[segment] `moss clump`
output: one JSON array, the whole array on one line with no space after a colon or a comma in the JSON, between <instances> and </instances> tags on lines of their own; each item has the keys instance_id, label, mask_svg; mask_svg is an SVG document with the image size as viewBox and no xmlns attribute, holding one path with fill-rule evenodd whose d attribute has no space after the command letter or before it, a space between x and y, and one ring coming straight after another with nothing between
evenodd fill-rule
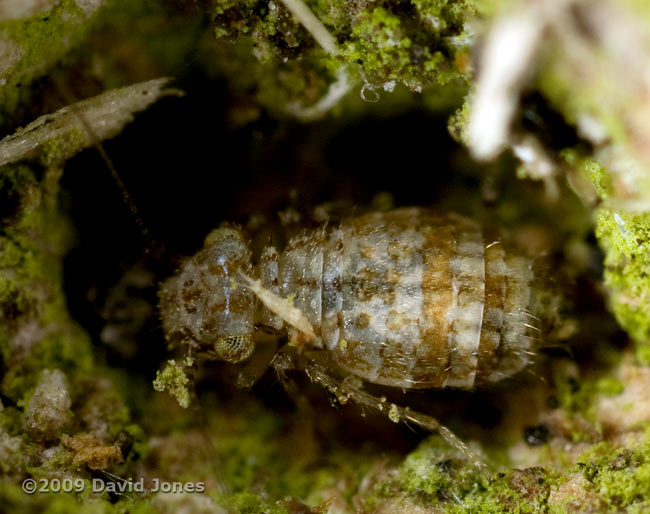
<instances>
[{"instance_id":1,"label":"moss clump","mask_svg":"<svg viewBox=\"0 0 650 514\"><path fill-rule=\"evenodd\" d=\"M6 481L0 481L0 508L4 512L20 512L28 514L36 513L43 514L57 514L71 512L82 514L122 514L126 513L133 514L159 514L163 512L174 512L173 509L164 509L164 502L149 498L142 498L136 499L131 496L123 502L113 503L107 498L91 494L91 488L90 481L86 480L85 485L85 492L79 496L73 493L27 494L22 490L20 485ZM194 510L190 512L215 512L208 509L204 511ZM173 499L175 495L168 495Z\"/></svg>"},{"instance_id":2,"label":"moss clump","mask_svg":"<svg viewBox=\"0 0 650 514\"><path fill-rule=\"evenodd\" d=\"M464 15L473 14L466 2L457 3L452 10L445 2L413 2L412 7L387 3L361 11L352 19L350 36L343 44L343 56L349 62L358 62L369 81L383 83L395 80L406 83L409 88L419 91L428 84L444 84L461 75L465 70L459 68L463 50L454 48L449 38L455 38L461 48Z\"/></svg>"},{"instance_id":3,"label":"moss clump","mask_svg":"<svg viewBox=\"0 0 650 514\"><path fill-rule=\"evenodd\" d=\"M154 389L159 392L168 391L171 396L175 398L182 407L187 408L191 400L191 393L190 388L192 384L192 380L190 374L190 369L193 363L191 358L187 357L183 363L179 364L174 360L169 360L163 370L157 371L155 380L153 384Z\"/></svg>"},{"instance_id":4,"label":"moss clump","mask_svg":"<svg viewBox=\"0 0 650 514\"><path fill-rule=\"evenodd\" d=\"M449 118L448 125L448 130L451 136L459 143L467 144L466 131L471 111L469 102L465 101L462 106Z\"/></svg>"},{"instance_id":5,"label":"moss clump","mask_svg":"<svg viewBox=\"0 0 650 514\"><path fill-rule=\"evenodd\" d=\"M263 500L257 495L243 491L232 496L223 502L224 506L240 514L256 514L260 513L271 514L288 514L288 512L285 508Z\"/></svg>"},{"instance_id":6,"label":"moss clump","mask_svg":"<svg viewBox=\"0 0 650 514\"><path fill-rule=\"evenodd\" d=\"M62 259L72 240L67 220L61 215L57 202L60 167L44 168L19 164L0 167L0 203L3 207L0 231L0 355L1 362L0 392L4 406L0 411L0 444L8 477L23 478L28 473L37 477L63 471L79 476L87 466L105 467L120 460L123 452L128 459L137 435L129 426L129 413L108 379L94 361L91 339L68 314L62 282ZM73 436L71 440L88 440L97 443L75 460L69 450L60 445L67 435ZM0 490L0 511L7 511L13 500L1 497L11 489ZM74 498L64 495L47 503L50 508ZM33 500L23 500L28 509ZM46 151L41 160L49 163Z\"/></svg>"},{"instance_id":7,"label":"moss clump","mask_svg":"<svg viewBox=\"0 0 650 514\"><path fill-rule=\"evenodd\" d=\"M345 65L352 80L358 79L374 87L384 87L390 90L398 83L404 83L410 90L421 91L425 86L446 84L455 79L467 80L470 68L468 55L471 38L466 31L467 21L477 15L478 9L473 1L450 2L446 0L405 2L383 1L378 2L312 1L307 3L338 43L338 55L330 56L318 46L311 34L295 20L280 0L269 2L257 0L207 0L199 3L213 21L217 38L238 42L237 55L247 63L238 74L224 73L236 83L243 81L259 92L254 95L259 103L274 111L283 111L292 103L310 105L322 97L336 77L336 70ZM228 68L237 67L236 63L223 63Z\"/></svg>"},{"instance_id":8,"label":"moss clump","mask_svg":"<svg viewBox=\"0 0 650 514\"><path fill-rule=\"evenodd\" d=\"M650 216L643 214L636 214L619 211L608 208L601 208L596 215L596 234L601 245L605 252L605 283L610 289L610 305L619 323L639 345L641 361L650 337L650 276L648 272L650 268Z\"/></svg>"},{"instance_id":9,"label":"moss clump","mask_svg":"<svg viewBox=\"0 0 650 514\"><path fill-rule=\"evenodd\" d=\"M34 172L25 165L1 167L0 172L0 197L8 210L2 214L5 222L0 231L0 302L3 314L0 325L0 353L4 365L0 388L3 395L15 402L23 401L23 396L33 388L42 369L59 369L76 377L81 373L88 373L92 367L92 353L89 337L69 318L61 285L62 275L61 259L71 240L67 225L57 210L52 197L56 192L47 189L49 171L39 183Z\"/></svg>"},{"instance_id":10,"label":"moss clump","mask_svg":"<svg viewBox=\"0 0 650 514\"><path fill-rule=\"evenodd\" d=\"M542 468L530 468L523 470L512 470L489 477L479 469L456 458L439 436L432 436L424 441L415 451L409 454L393 475L390 475L376 485L373 496L366 498L366 505L370 510L397 509L401 506L401 511L426 507L436 513L438 509L455 513L491 513L504 512L532 513L544 510L553 478Z\"/></svg>"},{"instance_id":11,"label":"moss clump","mask_svg":"<svg viewBox=\"0 0 650 514\"><path fill-rule=\"evenodd\" d=\"M589 484L589 489L597 492L606 504L608 510L614 512L625 508L627 512L645 512L650 506L650 434L647 430L639 443L630 448L617 448L608 443L602 443L593 447L579 458L579 468Z\"/></svg>"},{"instance_id":12,"label":"moss clump","mask_svg":"<svg viewBox=\"0 0 650 514\"><path fill-rule=\"evenodd\" d=\"M600 207L595 210L596 236L600 246L605 253L604 266L604 281L609 290L609 305L618 322L637 344L637 355L640 363L650 363L650 352L648 344L650 340L650 276L650 216L644 213L635 213L625 209L625 202L616 191L615 181L624 182L625 177L615 177L595 156L586 156L575 149L565 149L559 156L584 179L593 186L593 190L581 194L584 200ZM603 152L602 157L610 162L615 162L608 158L608 154ZM637 170L635 166L630 172L633 176Z\"/></svg>"},{"instance_id":13,"label":"moss clump","mask_svg":"<svg viewBox=\"0 0 650 514\"><path fill-rule=\"evenodd\" d=\"M636 355L638 362L642 365L646 366L650 366L650 345L638 346Z\"/></svg>"},{"instance_id":14,"label":"moss clump","mask_svg":"<svg viewBox=\"0 0 650 514\"><path fill-rule=\"evenodd\" d=\"M584 174L591 183L593 183L599 196L603 199L607 199L611 196L613 191L612 178L607 172L605 168L599 163L595 159L591 158L592 159L585 159L582 163L581 167Z\"/></svg>"}]
</instances>

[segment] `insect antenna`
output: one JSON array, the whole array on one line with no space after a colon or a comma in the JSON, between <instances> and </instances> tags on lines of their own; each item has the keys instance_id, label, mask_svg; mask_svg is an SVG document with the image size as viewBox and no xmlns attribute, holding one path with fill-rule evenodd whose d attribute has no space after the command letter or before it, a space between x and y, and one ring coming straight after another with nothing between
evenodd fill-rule
<instances>
[{"instance_id":1,"label":"insect antenna","mask_svg":"<svg viewBox=\"0 0 650 514\"><path fill-rule=\"evenodd\" d=\"M105 149L100 139L88 120L78 108L76 104L77 101L58 75L53 75L53 82L59 95L79 120L87 134L88 137L108 169L111 176L118 189L123 202L127 207L140 233L146 244L145 248L145 252L157 255L161 252L161 247L157 241L152 237L151 232L143 220L133 200L115 166Z\"/></svg>"}]
</instances>

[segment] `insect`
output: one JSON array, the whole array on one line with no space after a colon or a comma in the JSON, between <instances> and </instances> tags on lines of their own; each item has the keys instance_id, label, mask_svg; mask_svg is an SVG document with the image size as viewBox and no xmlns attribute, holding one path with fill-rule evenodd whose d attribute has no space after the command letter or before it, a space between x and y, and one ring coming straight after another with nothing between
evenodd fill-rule
<instances>
[{"instance_id":1,"label":"insect","mask_svg":"<svg viewBox=\"0 0 650 514\"><path fill-rule=\"evenodd\" d=\"M465 445L433 418L387 402L362 390L364 382L405 389L459 388L468 390L510 377L528 366L541 342L540 337L556 319L559 301L536 270L535 261L509 245L501 234L463 216L420 208L404 208L382 213L372 213L295 236L281 253L269 245L255 264L241 228L225 225L208 234L203 248L183 264L178 273L165 282L160 292L160 310L166 338L229 363L247 361L255 351L257 333L264 330L290 339L271 362L281 378L290 369L303 368L311 379L332 391L341 402L352 401L386 412L393 421L408 421L442 433L451 444L471 455ZM348 375L341 381L335 376Z\"/></svg>"}]
</instances>

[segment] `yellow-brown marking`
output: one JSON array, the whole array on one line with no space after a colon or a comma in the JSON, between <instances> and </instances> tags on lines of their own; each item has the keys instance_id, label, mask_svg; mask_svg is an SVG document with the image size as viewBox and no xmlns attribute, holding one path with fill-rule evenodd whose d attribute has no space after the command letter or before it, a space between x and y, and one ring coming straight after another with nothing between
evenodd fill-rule
<instances>
[{"instance_id":1,"label":"yellow-brown marking","mask_svg":"<svg viewBox=\"0 0 650 514\"><path fill-rule=\"evenodd\" d=\"M423 273L422 284L423 306L422 312L424 329L418 350L418 362L413 372L414 388L441 388L447 378L450 361L448 338L452 323L446 318L453 301L452 280L453 276L450 264L454 254L454 226L444 217L435 217L431 215L422 220L422 224L430 227L426 232L426 239L423 249Z\"/></svg>"}]
</instances>

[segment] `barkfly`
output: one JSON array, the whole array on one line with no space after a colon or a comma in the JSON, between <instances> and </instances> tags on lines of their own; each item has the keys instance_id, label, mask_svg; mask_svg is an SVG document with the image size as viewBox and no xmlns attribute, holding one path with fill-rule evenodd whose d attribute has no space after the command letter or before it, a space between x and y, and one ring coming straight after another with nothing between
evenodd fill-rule
<instances>
[{"instance_id":1,"label":"barkfly","mask_svg":"<svg viewBox=\"0 0 650 514\"><path fill-rule=\"evenodd\" d=\"M365 392L364 382L406 390L453 388L469 390L508 378L526 368L556 321L561 300L551 289L535 261L514 248L500 233L462 216L417 207L367 214L304 232L292 238L282 251L268 245L255 260L242 228L227 224L209 233L201 250L183 262L178 272L163 284L159 293L163 329L169 341L192 355L202 352L210 358L235 364L248 361L255 353L258 334L273 334L287 342L270 362L282 380L288 371L299 369L334 394L341 404L350 401L384 412L392 420L410 422L441 433L453 446L472 456L466 446L436 420Z\"/></svg>"}]
</instances>

